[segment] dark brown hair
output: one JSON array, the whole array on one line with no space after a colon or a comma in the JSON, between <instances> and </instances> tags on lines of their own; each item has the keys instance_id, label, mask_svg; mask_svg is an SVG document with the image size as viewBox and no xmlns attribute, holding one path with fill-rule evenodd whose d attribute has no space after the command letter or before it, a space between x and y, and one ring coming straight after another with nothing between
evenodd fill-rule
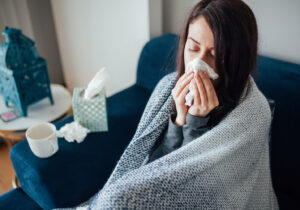
<instances>
[{"instance_id":1,"label":"dark brown hair","mask_svg":"<svg viewBox=\"0 0 300 210\"><path fill-rule=\"evenodd\" d=\"M189 15L184 28L181 34L179 42L177 58L177 72L178 70L177 80L185 73L184 56L184 49L188 34L189 26L191 22L200 16L203 16L206 20L212 31L214 36L215 58L215 63L220 79L219 84L215 87L219 102L219 106L214 109L210 112L211 117L208 123L209 126L213 126L219 123L237 104L242 94L243 89L246 85L249 76L256 66L258 33L256 20L254 15L250 8L241 0L202 0L193 7Z\"/></svg>"}]
</instances>

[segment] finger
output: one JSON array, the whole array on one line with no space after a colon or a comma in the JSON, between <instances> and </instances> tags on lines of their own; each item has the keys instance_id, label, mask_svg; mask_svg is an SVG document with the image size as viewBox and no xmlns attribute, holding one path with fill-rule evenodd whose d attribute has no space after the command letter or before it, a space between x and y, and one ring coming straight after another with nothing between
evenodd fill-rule
<instances>
[{"instance_id":1,"label":"finger","mask_svg":"<svg viewBox=\"0 0 300 210\"><path fill-rule=\"evenodd\" d=\"M199 91L197 86L196 81L193 83L194 93L194 104L196 105L200 105L201 103Z\"/></svg>"},{"instance_id":2,"label":"finger","mask_svg":"<svg viewBox=\"0 0 300 210\"><path fill-rule=\"evenodd\" d=\"M184 103L185 101L185 97L187 93L189 90L189 86L187 85L180 94L179 99L180 101Z\"/></svg>"},{"instance_id":3,"label":"finger","mask_svg":"<svg viewBox=\"0 0 300 210\"><path fill-rule=\"evenodd\" d=\"M193 74L190 74L187 78L180 83L179 83L177 87L175 87L175 97L178 97L181 93L184 88L188 85L189 85L189 84L193 77Z\"/></svg>"},{"instance_id":4,"label":"finger","mask_svg":"<svg viewBox=\"0 0 300 210\"><path fill-rule=\"evenodd\" d=\"M208 105L211 109L212 108L217 105L216 104L216 103L218 99L217 100L217 96L215 90L215 89L207 73L203 73L199 75L201 76L207 95L208 101Z\"/></svg>"},{"instance_id":5,"label":"finger","mask_svg":"<svg viewBox=\"0 0 300 210\"><path fill-rule=\"evenodd\" d=\"M175 96L178 97L181 93L184 88L189 85L189 84L193 77L192 73L191 75L190 75L184 80L175 87Z\"/></svg>"},{"instance_id":6,"label":"finger","mask_svg":"<svg viewBox=\"0 0 300 210\"><path fill-rule=\"evenodd\" d=\"M182 82L182 80L186 79L187 77L193 73L193 71L189 71L191 72L186 72L179 78L177 82L178 84Z\"/></svg>"},{"instance_id":7,"label":"finger","mask_svg":"<svg viewBox=\"0 0 300 210\"><path fill-rule=\"evenodd\" d=\"M207 104L207 95L206 90L204 86L203 82L198 73L196 76L196 82L198 89L200 95L201 103L202 106L206 106ZM201 72L200 73L201 75Z\"/></svg>"},{"instance_id":8,"label":"finger","mask_svg":"<svg viewBox=\"0 0 300 210\"><path fill-rule=\"evenodd\" d=\"M175 86L172 91L172 95L175 95L175 91L177 95L177 93L179 88L178 87L180 83L181 85L182 80L183 80L188 77L191 73L192 72L185 72L178 80L175 85Z\"/></svg>"}]
</instances>

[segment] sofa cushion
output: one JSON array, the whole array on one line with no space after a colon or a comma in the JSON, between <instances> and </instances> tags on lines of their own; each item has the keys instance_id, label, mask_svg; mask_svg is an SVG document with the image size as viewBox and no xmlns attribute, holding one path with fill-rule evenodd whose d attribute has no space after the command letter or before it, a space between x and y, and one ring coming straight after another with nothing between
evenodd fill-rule
<instances>
[{"instance_id":1,"label":"sofa cushion","mask_svg":"<svg viewBox=\"0 0 300 210\"><path fill-rule=\"evenodd\" d=\"M16 188L7 192L0 196L0 209L7 210L23 210L27 209L34 210L41 210L42 208L35 202L19 187L17 188Z\"/></svg>"},{"instance_id":2,"label":"sofa cushion","mask_svg":"<svg viewBox=\"0 0 300 210\"><path fill-rule=\"evenodd\" d=\"M176 57L177 49L179 38L176 34L167 34L162 36L151 39L144 47L141 53L138 64L137 73L137 77L136 84L149 90L153 90L160 79L167 74L175 71L176 62Z\"/></svg>"},{"instance_id":3,"label":"sofa cushion","mask_svg":"<svg viewBox=\"0 0 300 210\"><path fill-rule=\"evenodd\" d=\"M263 56L259 56L257 61L258 73L253 76L259 88L267 98L270 98L274 100L276 104L274 115L274 119L272 123L271 150L271 169L273 184L275 190L278 198L280 207L283 209L285 204L281 201L290 199L290 203L296 203L296 200L300 201L300 195L299 191L300 185L300 162L299 153L300 143L299 139L300 97L300 65L298 65ZM281 199L281 195L285 195L284 199Z\"/></svg>"}]
</instances>

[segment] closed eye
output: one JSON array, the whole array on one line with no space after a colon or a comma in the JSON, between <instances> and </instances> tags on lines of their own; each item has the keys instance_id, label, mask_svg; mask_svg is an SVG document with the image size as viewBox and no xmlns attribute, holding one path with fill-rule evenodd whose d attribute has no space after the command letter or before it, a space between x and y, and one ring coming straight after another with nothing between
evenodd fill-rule
<instances>
[{"instance_id":1,"label":"closed eye","mask_svg":"<svg viewBox=\"0 0 300 210\"><path fill-rule=\"evenodd\" d=\"M189 51L194 52L198 51L199 50L188 49Z\"/></svg>"},{"instance_id":2,"label":"closed eye","mask_svg":"<svg viewBox=\"0 0 300 210\"><path fill-rule=\"evenodd\" d=\"M199 50L194 50L189 48L188 50L192 52L197 52ZM210 57L214 58L215 57L212 53L208 54L210 55Z\"/></svg>"}]
</instances>

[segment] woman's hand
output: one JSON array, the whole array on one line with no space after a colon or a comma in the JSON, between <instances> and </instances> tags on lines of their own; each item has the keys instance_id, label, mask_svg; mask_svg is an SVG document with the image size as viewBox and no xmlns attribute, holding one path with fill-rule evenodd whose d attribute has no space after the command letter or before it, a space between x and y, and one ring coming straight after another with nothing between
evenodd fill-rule
<instances>
[{"instance_id":1,"label":"woman's hand","mask_svg":"<svg viewBox=\"0 0 300 210\"><path fill-rule=\"evenodd\" d=\"M196 74L195 75L195 81L193 86L194 90L194 100L192 106L188 109L188 113L192 115L202 117L206 117L211 111L212 110L219 105L219 101L216 94L214 87L207 73L205 72L201 72L201 71Z\"/></svg>"},{"instance_id":2,"label":"woman's hand","mask_svg":"<svg viewBox=\"0 0 300 210\"><path fill-rule=\"evenodd\" d=\"M192 79L194 74L193 71L189 71L191 72L187 72L180 77L175 86L172 90L172 95L176 105L177 115L175 122L176 125L180 125L180 126L185 124L186 114L189 106L185 105L185 97L187 93L189 90L189 86L190 82Z\"/></svg>"}]
</instances>

